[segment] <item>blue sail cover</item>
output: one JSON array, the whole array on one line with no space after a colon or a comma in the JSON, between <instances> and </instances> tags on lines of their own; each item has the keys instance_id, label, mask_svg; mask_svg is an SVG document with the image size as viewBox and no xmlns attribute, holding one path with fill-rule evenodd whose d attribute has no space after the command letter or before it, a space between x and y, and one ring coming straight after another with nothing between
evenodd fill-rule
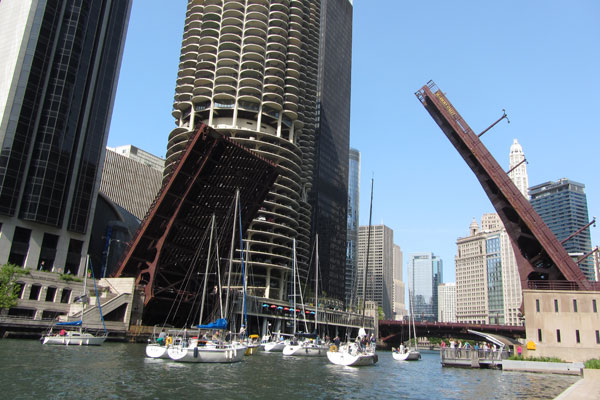
<instances>
[{"instance_id":1,"label":"blue sail cover","mask_svg":"<svg viewBox=\"0 0 600 400\"><path fill-rule=\"evenodd\" d=\"M80 326L82 325L82 321L80 320L78 321L64 322L60 322L56 323L56 326Z\"/></svg>"},{"instance_id":2,"label":"blue sail cover","mask_svg":"<svg viewBox=\"0 0 600 400\"><path fill-rule=\"evenodd\" d=\"M223 319L218 319L214 322L204 325L197 325L196 327L200 329L219 329L223 330L227 329L227 323L228 325L227 319L221 318Z\"/></svg>"}]
</instances>

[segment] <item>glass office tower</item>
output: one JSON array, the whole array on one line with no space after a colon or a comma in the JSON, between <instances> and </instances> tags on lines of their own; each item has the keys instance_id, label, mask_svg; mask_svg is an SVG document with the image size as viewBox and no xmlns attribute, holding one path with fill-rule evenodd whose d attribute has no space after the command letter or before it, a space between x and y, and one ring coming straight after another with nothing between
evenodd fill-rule
<instances>
[{"instance_id":1,"label":"glass office tower","mask_svg":"<svg viewBox=\"0 0 600 400\"><path fill-rule=\"evenodd\" d=\"M564 240L589 223L587 201L585 190L585 185L568 179L562 178L555 182L547 182L531 187L529 191L532 206L555 235L560 242ZM591 251L591 236L589 227L563 244L568 253L577 258ZM590 257L579 264L582 271L589 280L595 280L593 259Z\"/></svg>"},{"instance_id":2,"label":"glass office tower","mask_svg":"<svg viewBox=\"0 0 600 400\"><path fill-rule=\"evenodd\" d=\"M356 306L356 298L358 258L358 244L360 193L360 151L351 148L349 156L348 195L347 220L347 242L346 257L345 288L345 301L347 306L352 307Z\"/></svg>"},{"instance_id":3,"label":"glass office tower","mask_svg":"<svg viewBox=\"0 0 600 400\"><path fill-rule=\"evenodd\" d=\"M44 1L4 0L0 4L0 70L11 72L0 77L0 218L2 233L0 237L0 263L9 262L31 268L77 274L84 259L89 238L89 228L95 204L102 164L130 9L131 1L105 1L67 0Z\"/></svg>"},{"instance_id":4,"label":"glass office tower","mask_svg":"<svg viewBox=\"0 0 600 400\"><path fill-rule=\"evenodd\" d=\"M436 321L438 314L437 306L438 302L438 285L443 281L443 264L441 259L432 253L418 253L409 255L409 259L407 264L408 274L409 298L410 303L409 310L414 317L416 321Z\"/></svg>"}]
</instances>

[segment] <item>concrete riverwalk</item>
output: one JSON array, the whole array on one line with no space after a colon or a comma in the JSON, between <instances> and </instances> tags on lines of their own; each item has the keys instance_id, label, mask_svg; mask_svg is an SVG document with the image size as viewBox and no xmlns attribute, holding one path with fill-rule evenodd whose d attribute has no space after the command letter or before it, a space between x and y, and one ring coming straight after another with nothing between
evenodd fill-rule
<instances>
[{"instance_id":1,"label":"concrete riverwalk","mask_svg":"<svg viewBox=\"0 0 600 400\"><path fill-rule=\"evenodd\" d=\"M583 378L576 382L554 399L556 400L577 400L600 399L600 370L584 369Z\"/></svg>"}]
</instances>

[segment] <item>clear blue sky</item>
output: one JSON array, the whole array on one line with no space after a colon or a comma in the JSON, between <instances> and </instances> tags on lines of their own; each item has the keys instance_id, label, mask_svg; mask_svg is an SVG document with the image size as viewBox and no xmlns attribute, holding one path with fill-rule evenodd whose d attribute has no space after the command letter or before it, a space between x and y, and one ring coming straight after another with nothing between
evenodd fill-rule
<instances>
[{"instance_id":1,"label":"clear blue sky","mask_svg":"<svg viewBox=\"0 0 600 400\"><path fill-rule=\"evenodd\" d=\"M494 210L474 175L413 94L431 79L436 82L475 132L482 131L506 110L511 123L502 122L481 139L502 166L508 170L508 152L514 138L519 139L528 160L529 184L533 185L565 177L585 184L590 218L600 213L600 184L598 180L600 135L596 116L600 114L600 2L593 0L558 1L554 0L487 2L463 1L444 1L354 0L351 146L358 149L362 155L361 200L361 224L368 224L370 178L375 177L373 224L383 223L394 230L394 242L402 247L406 260L410 253L431 251L443 258L445 281L455 281L454 260L457 238L466 236L472 219ZM175 125L171 113L187 0L134 0L109 138L109 146L131 144L164 157L168 135ZM597 244L598 228L592 228L592 243Z\"/></svg>"}]
</instances>

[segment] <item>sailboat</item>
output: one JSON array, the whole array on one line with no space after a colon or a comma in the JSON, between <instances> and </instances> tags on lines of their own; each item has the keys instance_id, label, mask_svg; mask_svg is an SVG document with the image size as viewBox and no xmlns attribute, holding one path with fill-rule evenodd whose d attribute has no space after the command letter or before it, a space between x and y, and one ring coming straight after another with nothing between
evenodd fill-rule
<instances>
[{"instance_id":1,"label":"sailboat","mask_svg":"<svg viewBox=\"0 0 600 400\"><path fill-rule=\"evenodd\" d=\"M368 263L370 248L371 220L372 214L373 188L373 178L372 180L370 209L369 224L367 238L367 249L366 262L364 271L362 307L362 326L359 330L358 335L354 343L348 342L337 348L334 344L326 354L330 362L337 365L350 366L362 366L373 365L378 362L378 357L376 353L374 344L364 344L367 334L364 327L366 302L366 287Z\"/></svg>"},{"instance_id":2,"label":"sailboat","mask_svg":"<svg viewBox=\"0 0 600 400\"><path fill-rule=\"evenodd\" d=\"M86 292L87 276L89 265L89 254L86 259L83 288L82 294L79 298L82 304L81 318L77 321L63 322L59 322L50 328L49 332L41 337L41 343L48 345L101 345L106 339L107 335L107 331L105 326L93 271L91 268L97 302L105 333L101 336L97 336L89 332L84 331L84 321L85 307L88 296ZM55 326L58 330L58 332L53 331ZM74 329L76 327L79 329Z\"/></svg>"},{"instance_id":3,"label":"sailboat","mask_svg":"<svg viewBox=\"0 0 600 400\"><path fill-rule=\"evenodd\" d=\"M393 349L392 354L394 360L401 361L417 361L421 359L421 355L416 346L416 333L414 321L414 315L412 309L411 295L409 290L409 307L410 311L409 324L409 344L406 348L402 345L397 349ZM412 326L412 334L414 338L415 342L415 347L413 348L410 347L412 342L411 339L411 324Z\"/></svg>"},{"instance_id":4,"label":"sailboat","mask_svg":"<svg viewBox=\"0 0 600 400\"><path fill-rule=\"evenodd\" d=\"M187 329L183 331L181 339L167 349L167 353L170 359L181 362L210 363L232 363L241 361L247 349L246 345L239 341L231 340L231 334L227 333L224 338L222 333L226 332L228 327L228 321L223 315L222 302L219 289L220 318L213 322L203 325L199 323L196 327L195 335L191 336ZM209 269L212 242L215 220L215 216L213 215L203 289L200 312L200 320L203 315ZM235 218L238 214L239 198L239 191L237 191L233 224L231 251L229 262L228 289L232 271L233 245L235 234ZM208 338L206 334L202 334L203 331L213 331L212 339ZM229 290L224 310L228 310L230 290ZM240 241L241 239L241 215L240 217ZM242 255L242 270L244 269L243 254Z\"/></svg>"},{"instance_id":5,"label":"sailboat","mask_svg":"<svg viewBox=\"0 0 600 400\"><path fill-rule=\"evenodd\" d=\"M315 333L301 335L304 340L298 341L295 337L292 342L285 345L282 351L284 356L325 356L328 348L326 343L323 344L318 334L318 256L318 234L316 238L315 284ZM294 311L296 308L296 296L295 292L296 288L295 279L294 280ZM293 243L294 259L294 270L296 270L295 247L295 239ZM294 316L294 333L296 336L296 321Z\"/></svg>"}]
</instances>

